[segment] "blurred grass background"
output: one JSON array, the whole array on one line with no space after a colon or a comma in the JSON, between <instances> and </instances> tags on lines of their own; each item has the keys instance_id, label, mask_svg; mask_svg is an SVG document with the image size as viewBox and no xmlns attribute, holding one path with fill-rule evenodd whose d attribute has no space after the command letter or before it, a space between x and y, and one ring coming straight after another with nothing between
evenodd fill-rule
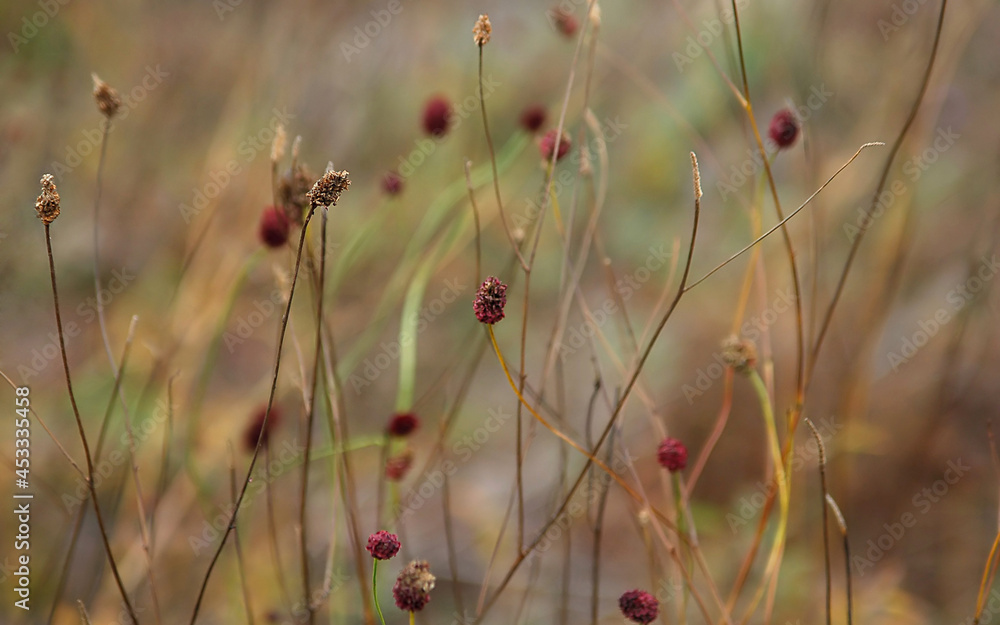
<instances>
[{"instance_id":1,"label":"blurred grass background","mask_svg":"<svg viewBox=\"0 0 1000 625\"><path fill-rule=\"evenodd\" d=\"M302 135L301 159L319 174L328 162L351 172L353 186L331 213L331 261L387 201L388 216L329 308L342 354L365 329L408 240L442 187L462 179L462 161L488 162L477 104L405 181L404 193L388 201L379 187L383 176L420 148L422 104L438 93L458 104L476 95L476 53L470 29L480 12L491 15L494 38L485 50L485 71L498 86L486 101L497 146L517 135L521 110L541 103L555 127L576 43L551 28L544 4L525 2L402 2L385 25L370 26L387 3L70 2L28 36L41 4L14 1L1 7L0 183L5 209L0 216L0 369L32 390L32 403L74 456L81 456L58 361L44 355L54 328L41 227L31 209L40 176L59 163L63 214L52 228L65 317L82 325L68 347L86 422L95 434L113 382L87 298L93 297L91 236L97 153L72 156L101 127L89 77L94 71L132 101L110 135L104 173L100 258L105 284L117 272L135 277L107 306L108 327L116 358L132 314L141 319L125 388L136 420L147 418L176 374L176 457L191 463L174 481L203 480L177 516L156 558L165 622L185 622L209 555L193 555L187 539L228 500L226 443L238 444L251 413L268 397L277 314L231 352L223 347L210 376L196 429L187 423L207 345L248 257L258 257L226 323L230 331L272 292L293 257L280 251L262 255L256 233L261 209L272 202L267 138L277 111L291 137ZM947 296L995 253L998 222L998 6L975 0L949 6L939 57L920 115L888 178L903 188L869 232L836 313L807 400L806 415L842 426L827 441L832 492L847 516L853 548L860 556L908 511L919 519L872 567L855 572L856 619L868 623L961 622L972 614L981 570L997 525L997 478L985 433L999 406L998 294L990 278L959 310ZM689 150L698 152L705 197L693 275L698 278L750 240L747 207L755 198L754 181L720 192L754 147L746 118L703 52L678 66L700 30L728 76L738 83L731 27L717 38L708 23L726 8L712 2L683 2L697 29L689 31L672 3L604 3L589 104L598 120L616 122L621 134L609 137L608 200L600 225L604 252L616 276L632 275L656 247L686 246L691 215ZM893 141L913 102L931 45L937 2L746 3L741 13L749 83L759 124L783 106L803 107L817 91L831 94L805 119L801 141L775 160L774 173L786 212L797 206L865 141ZM689 293L668 325L642 377L652 403L647 411L633 398L622 436L651 492L658 479L652 442L668 430L697 453L712 430L724 390L720 379L692 398L683 389L712 374L719 341L729 333L745 258ZM767 451L752 392L737 379L733 413L692 497L704 549L722 589L727 589L753 533L726 523L765 478ZM868 150L790 225L804 271L809 320L824 312L850 246L846 225L868 204L888 149ZM513 478L513 427L507 424L452 476L461 591L471 609L496 537ZM413 441L419 468L431 449L438 419L457 389L453 361L468 349L475 249L469 239L430 279L428 301L452 283L463 289L419 337L417 392L425 425ZM76 477L39 427L33 430L35 606L29 617L3 602L3 622L45 622L72 519L60 502ZM818 622L822 614L823 572L815 459L794 474L793 517L773 622ZM601 613L607 623L619 618L614 600L626 588L650 586L646 552L630 502L613 491L605 535ZM56 622L75 622L75 598L87 601L99 623L114 618L116 601L94 528L87 524ZM528 376L537 380L557 300L562 248L549 220L533 280ZM437 492L406 527L405 552L430 560L440 580L427 622L455 621ZM281 606L265 542L262 500L240 519L258 620ZM485 358L447 449L480 428L489 408L514 411L516 404L493 358ZM526 461L529 532L547 519L558 483L559 445L542 432ZM394 408L395 362L368 387L345 395L354 437L378 435ZM531 144L501 177L507 215L524 214L543 180L537 152ZM140 573L131 487L122 466L102 489L117 509L116 548ZM317 564L336 533L340 572L351 572L339 504L321 490L310 510ZM794 393L794 315L787 312L770 325L779 413ZM578 441L594 378L589 346L565 362L565 405ZM778 237L762 244L768 279L754 294L747 319L764 314L789 286L787 258ZM559 606L560 546L544 558L526 622L552 621ZM225 556L203 622L235 622L239 590L234 558ZM509 250L487 187L476 195L484 212L484 272L501 274ZM298 360L287 348L278 402L291 416L276 431L274 448L303 438L297 430ZM378 452L355 451L364 535L377 529L373 515ZM626 302L630 323L642 329L668 278L664 267ZM893 370L891 357L944 307L952 318L910 359ZM498 334L509 360L516 361L523 290L519 281ZM919 497L959 459L972 468L923 514ZM240 169L202 211L185 221L184 210L235 159ZM610 294L599 256L593 253L582 285L593 308ZM142 474L150 499L165 431L161 426L142 447ZM351 577L330 599L330 614L357 619L357 583ZM295 588L293 496L280 514L287 573ZM589 614L589 575L573 571L570 621ZM565 123L574 140L581 127L582 89L577 81ZM589 568L587 535L579 519L572 544L574 565ZM292 329L310 360L311 332L306 316ZM379 342L397 338L400 292ZM620 355L630 352L616 321L604 328ZM508 623L518 603L513 599L490 618ZM933 146L943 131L958 136L944 151ZM292 490L298 472L289 472L275 484ZM773 206L764 200L765 227L774 223ZM521 570L513 585L522 592L530 578ZM620 378L602 353L604 373ZM575 308L567 327L584 324ZM906 21L889 31L896 10ZM110 441L123 432L117 415ZM402 490L421 485L415 474ZM378 356L378 343L361 360Z\"/></svg>"}]
</instances>

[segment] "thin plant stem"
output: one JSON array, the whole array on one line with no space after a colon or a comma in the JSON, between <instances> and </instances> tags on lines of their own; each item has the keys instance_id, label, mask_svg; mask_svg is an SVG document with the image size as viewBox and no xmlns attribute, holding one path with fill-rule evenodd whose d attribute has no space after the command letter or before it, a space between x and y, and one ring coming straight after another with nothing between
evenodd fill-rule
<instances>
[{"instance_id":1,"label":"thin plant stem","mask_svg":"<svg viewBox=\"0 0 1000 625\"><path fill-rule=\"evenodd\" d=\"M767 388L755 368L749 370L749 379L758 399L763 414L771 456L774 468L780 510L772 548L765 568L764 579L746 610L743 622L747 621L754 611L762 598L766 588L766 580L778 574L786 534L789 509L789 480L785 468L781 446L779 442L774 414Z\"/></svg>"},{"instance_id":2,"label":"thin plant stem","mask_svg":"<svg viewBox=\"0 0 1000 625\"><path fill-rule=\"evenodd\" d=\"M245 566L238 528L234 529L234 543L237 555L238 571L248 625L254 625L253 611L250 600L250 593L247 583ZM230 467L229 475L230 479L230 488L231 502L235 503L237 495L237 488L235 462L235 454L230 440L228 444Z\"/></svg>"},{"instance_id":3,"label":"thin plant stem","mask_svg":"<svg viewBox=\"0 0 1000 625\"><path fill-rule=\"evenodd\" d=\"M800 277L796 261L795 250L788 230L782 223L782 237L784 241L789 262L795 297L797 354L797 374L795 407L789 426L790 432L794 435L795 428L804 400L806 381L806 353ZM742 80L744 97L741 101L750 122L774 203L778 219L783 221L784 217L770 164L753 111L752 101L750 96L741 30L740 18L736 0L731 0L736 36L737 49Z\"/></svg>"},{"instance_id":4,"label":"thin plant stem","mask_svg":"<svg viewBox=\"0 0 1000 625\"><path fill-rule=\"evenodd\" d=\"M848 275L858 252L861 243L873 220L872 216L877 206L883 190L887 182L889 173L902 144L915 120L928 88L932 71L937 57L948 1L942 0L930 55L923 75L919 89L908 116L891 146L890 151L873 194L872 199L853 241L830 302L826 310L808 361L807 370L807 384L818 359L819 353L831 323L832 317L844 289Z\"/></svg>"},{"instance_id":5,"label":"thin plant stem","mask_svg":"<svg viewBox=\"0 0 1000 625\"><path fill-rule=\"evenodd\" d=\"M381 623L382 625L386 625L386 624L379 602L377 592L377 571L379 562L379 558L373 558L372 587L372 593L373 601Z\"/></svg>"},{"instance_id":6,"label":"thin plant stem","mask_svg":"<svg viewBox=\"0 0 1000 625\"><path fill-rule=\"evenodd\" d=\"M464 169L471 207L473 212L475 229L476 263L475 266L475 283L480 284L483 280L481 268L481 259L482 255L481 248L481 232L479 210L475 198L474 188L471 177L471 161L467 159L464 164Z\"/></svg>"},{"instance_id":7,"label":"thin plant stem","mask_svg":"<svg viewBox=\"0 0 1000 625\"><path fill-rule=\"evenodd\" d=\"M480 103L481 115L483 123L485 136L489 153L493 177L493 186L498 209L498 213L506 235L523 268L527 270L529 265L525 260L515 240L507 222L500 193L498 172L496 156L488 121L485 105L483 82L483 46L479 46L478 63L478 91Z\"/></svg>"},{"instance_id":8,"label":"thin plant stem","mask_svg":"<svg viewBox=\"0 0 1000 625\"><path fill-rule=\"evenodd\" d=\"M64 337L50 232L50 223L44 223L44 232L53 297L60 351L68 393L84 451L87 468L87 482L98 523L99 530L111 570L126 609L133 623L139 624L136 613L127 594L112 552L108 535L94 484L94 467L89 445L73 389Z\"/></svg>"},{"instance_id":9,"label":"thin plant stem","mask_svg":"<svg viewBox=\"0 0 1000 625\"><path fill-rule=\"evenodd\" d=\"M203 579L195 604L190 621L191 625L196 622L200 609L211 575L224 547L229 535L233 529L240 506L249 486L255 465L261 449L268 419L273 406L281 360L281 353L300 267L302 254L307 230L315 210L314 205L307 214L302 225L289 295L282 321L276 348L274 368L265 415L261 425L261 433L258 438L239 496L236 500L230 519L219 545L212 558Z\"/></svg>"},{"instance_id":10,"label":"thin plant stem","mask_svg":"<svg viewBox=\"0 0 1000 625\"><path fill-rule=\"evenodd\" d=\"M818 463L821 487L822 528L823 538L825 580L825 601L826 621L827 625L831 625L832 620L831 585L831 566L828 528L829 524L826 500L828 493L826 470L826 458L825 447L819 432L810 419L804 418L805 423L809 427L818 446Z\"/></svg>"},{"instance_id":11,"label":"thin plant stem","mask_svg":"<svg viewBox=\"0 0 1000 625\"><path fill-rule=\"evenodd\" d=\"M323 310L326 258L326 247L328 210L324 207L322 211L319 281L317 292L317 309L315 339L315 348L310 399L307 409L304 458L301 474L299 518L299 534L301 566L303 589L303 601L307 611L310 625L315 622L315 612L310 600L310 583L308 541L307 495L316 399L315 398L318 387L322 347Z\"/></svg>"}]
</instances>

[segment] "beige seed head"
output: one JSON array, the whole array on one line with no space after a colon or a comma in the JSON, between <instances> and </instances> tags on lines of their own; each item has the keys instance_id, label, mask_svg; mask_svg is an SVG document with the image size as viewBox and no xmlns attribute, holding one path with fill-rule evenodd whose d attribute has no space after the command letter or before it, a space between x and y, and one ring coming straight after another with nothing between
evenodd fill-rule
<instances>
[{"instance_id":1,"label":"beige seed head","mask_svg":"<svg viewBox=\"0 0 1000 625\"><path fill-rule=\"evenodd\" d=\"M95 72L92 76L94 84L93 96L100 111L106 118L111 119L117 113L121 106L122 102L118 92L98 77Z\"/></svg>"},{"instance_id":2,"label":"beige seed head","mask_svg":"<svg viewBox=\"0 0 1000 625\"><path fill-rule=\"evenodd\" d=\"M307 195L313 208L317 208L325 206L335 206L339 200L340 196L350 185L349 171L335 171L331 170L324 174L314 185Z\"/></svg>"},{"instance_id":3,"label":"beige seed head","mask_svg":"<svg viewBox=\"0 0 1000 625\"><path fill-rule=\"evenodd\" d=\"M47 225L56 219L60 213L60 197L51 174L44 174L40 181L42 190L36 201L36 211L39 218Z\"/></svg>"},{"instance_id":4,"label":"beige seed head","mask_svg":"<svg viewBox=\"0 0 1000 625\"><path fill-rule=\"evenodd\" d=\"M480 15L473 29L475 43L480 47L489 42L492 30L491 24L487 14Z\"/></svg>"}]
</instances>

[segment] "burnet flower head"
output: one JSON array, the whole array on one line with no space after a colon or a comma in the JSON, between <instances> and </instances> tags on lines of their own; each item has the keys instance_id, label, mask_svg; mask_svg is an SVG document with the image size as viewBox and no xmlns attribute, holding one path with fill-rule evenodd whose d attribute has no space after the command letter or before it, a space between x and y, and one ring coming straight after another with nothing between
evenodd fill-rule
<instances>
[{"instance_id":1,"label":"burnet flower head","mask_svg":"<svg viewBox=\"0 0 1000 625\"><path fill-rule=\"evenodd\" d=\"M496 277L490 276L480 286L474 301L474 311L477 318L480 322L489 325L495 324L504 318L504 308L506 304L506 292L507 286Z\"/></svg>"}]
</instances>

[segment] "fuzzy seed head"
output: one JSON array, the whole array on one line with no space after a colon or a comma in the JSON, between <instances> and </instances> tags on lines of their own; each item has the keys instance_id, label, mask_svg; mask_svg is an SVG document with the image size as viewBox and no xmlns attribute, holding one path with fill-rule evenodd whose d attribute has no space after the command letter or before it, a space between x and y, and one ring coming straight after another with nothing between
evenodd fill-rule
<instances>
[{"instance_id":1,"label":"fuzzy seed head","mask_svg":"<svg viewBox=\"0 0 1000 625\"><path fill-rule=\"evenodd\" d=\"M646 591L638 590L631 590L622 594L619 600L619 605L623 615L631 621L645 625L655 620L658 614L659 603L656 598Z\"/></svg>"},{"instance_id":2,"label":"fuzzy seed head","mask_svg":"<svg viewBox=\"0 0 1000 625\"><path fill-rule=\"evenodd\" d=\"M44 174L40 180L41 188L41 193L36 200L35 206L38 217L47 225L51 224L60 214L60 198L52 174Z\"/></svg>"},{"instance_id":3,"label":"fuzzy seed head","mask_svg":"<svg viewBox=\"0 0 1000 625\"><path fill-rule=\"evenodd\" d=\"M520 118L520 125L529 132L536 133L544 124L546 117L546 113L545 108L539 105L533 105L524 109Z\"/></svg>"},{"instance_id":4,"label":"fuzzy seed head","mask_svg":"<svg viewBox=\"0 0 1000 625\"><path fill-rule=\"evenodd\" d=\"M410 562L399 575L393 587L393 594L396 605L401 611L414 612L421 610L430 600L430 592L435 586L435 576L429 572L429 565L427 561L420 560Z\"/></svg>"},{"instance_id":5,"label":"fuzzy seed head","mask_svg":"<svg viewBox=\"0 0 1000 625\"><path fill-rule=\"evenodd\" d=\"M272 406L270 413L267 417L266 427L264 422L267 411L266 406L261 406L254 412L250 421L244 431L243 439L244 449L249 452L254 452L258 440L262 435L261 446L268 446L270 436L281 420L281 415L280 411L276 406Z\"/></svg>"},{"instance_id":6,"label":"fuzzy seed head","mask_svg":"<svg viewBox=\"0 0 1000 625\"><path fill-rule=\"evenodd\" d=\"M506 304L506 292L507 286L495 277L490 276L480 286L474 301L474 311L477 318L481 323L491 325L496 323L504 318L504 308Z\"/></svg>"},{"instance_id":7,"label":"fuzzy seed head","mask_svg":"<svg viewBox=\"0 0 1000 625\"><path fill-rule=\"evenodd\" d=\"M558 7L549 11L548 15L552 26L563 35L568 38L573 36L578 29L579 24L576 18L566 8Z\"/></svg>"},{"instance_id":8,"label":"fuzzy seed head","mask_svg":"<svg viewBox=\"0 0 1000 625\"><path fill-rule=\"evenodd\" d=\"M788 109L782 109L775 114L770 123L768 133L771 140L777 145L779 149L785 149L791 146L795 141L799 132L799 124L794 112Z\"/></svg>"},{"instance_id":9,"label":"fuzzy seed head","mask_svg":"<svg viewBox=\"0 0 1000 625\"><path fill-rule=\"evenodd\" d=\"M387 426L387 433L392 436L403 437L407 436L419 427L420 421L416 414L409 412L407 413L397 413L392 416Z\"/></svg>"},{"instance_id":10,"label":"fuzzy seed head","mask_svg":"<svg viewBox=\"0 0 1000 625\"><path fill-rule=\"evenodd\" d=\"M288 239L290 230L290 221L288 215L282 208L274 206L270 206L265 208L261 215L258 234L262 243L269 248L279 248L285 245Z\"/></svg>"},{"instance_id":11,"label":"fuzzy seed head","mask_svg":"<svg viewBox=\"0 0 1000 625\"><path fill-rule=\"evenodd\" d=\"M756 366L757 356L755 345L751 340L743 340L735 336L729 336L722 344L722 356L723 360L727 365L732 367L739 373L747 374Z\"/></svg>"},{"instance_id":12,"label":"fuzzy seed head","mask_svg":"<svg viewBox=\"0 0 1000 625\"><path fill-rule=\"evenodd\" d=\"M400 548L400 542L397 535L381 530L369 536L366 548L373 558L380 560L386 560L390 559L396 555Z\"/></svg>"},{"instance_id":13,"label":"fuzzy seed head","mask_svg":"<svg viewBox=\"0 0 1000 625\"><path fill-rule=\"evenodd\" d=\"M658 448L657 455L659 464L672 473L685 469L688 456L688 452L685 445L679 440L675 438L667 437L661 443Z\"/></svg>"},{"instance_id":14,"label":"fuzzy seed head","mask_svg":"<svg viewBox=\"0 0 1000 625\"><path fill-rule=\"evenodd\" d=\"M413 455L408 449L407 451L387 459L385 467L385 474L387 479L394 482L399 482L405 477L412 465L413 459Z\"/></svg>"},{"instance_id":15,"label":"fuzzy seed head","mask_svg":"<svg viewBox=\"0 0 1000 625\"><path fill-rule=\"evenodd\" d=\"M477 46L481 47L489 42L492 30L492 29L488 14L484 14L479 16L477 21L473 28L474 40Z\"/></svg>"},{"instance_id":16,"label":"fuzzy seed head","mask_svg":"<svg viewBox=\"0 0 1000 625\"><path fill-rule=\"evenodd\" d=\"M94 84L93 96L100 111L106 118L111 119L118 111L122 105L122 101L117 91L111 87L95 74L91 74Z\"/></svg>"},{"instance_id":17,"label":"fuzzy seed head","mask_svg":"<svg viewBox=\"0 0 1000 625\"><path fill-rule=\"evenodd\" d=\"M539 148L543 158L547 161L551 161L555 148L557 133L555 128L547 132L542 138L539 143ZM569 151L571 146L569 138L564 132L559 140L558 151L556 155L556 161L561 160Z\"/></svg>"},{"instance_id":18,"label":"fuzzy seed head","mask_svg":"<svg viewBox=\"0 0 1000 625\"><path fill-rule=\"evenodd\" d=\"M447 133L452 116L452 108L450 102L442 96L435 96L426 102L423 114L423 126L426 133L435 137L442 137Z\"/></svg>"},{"instance_id":19,"label":"fuzzy seed head","mask_svg":"<svg viewBox=\"0 0 1000 625\"><path fill-rule=\"evenodd\" d=\"M403 184L403 179L399 174L393 171L390 171L385 174L382 181L382 189L387 195L394 196L402 192Z\"/></svg>"},{"instance_id":20,"label":"fuzzy seed head","mask_svg":"<svg viewBox=\"0 0 1000 625\"><path fill-rule=\"evenodd\" d=\"M318 180L307 194L309 200L312 208L335 206L339 200L340 196L350 185L349 172L345 170L343 171L328 171Z\"/></svg>"}]
</instances>

